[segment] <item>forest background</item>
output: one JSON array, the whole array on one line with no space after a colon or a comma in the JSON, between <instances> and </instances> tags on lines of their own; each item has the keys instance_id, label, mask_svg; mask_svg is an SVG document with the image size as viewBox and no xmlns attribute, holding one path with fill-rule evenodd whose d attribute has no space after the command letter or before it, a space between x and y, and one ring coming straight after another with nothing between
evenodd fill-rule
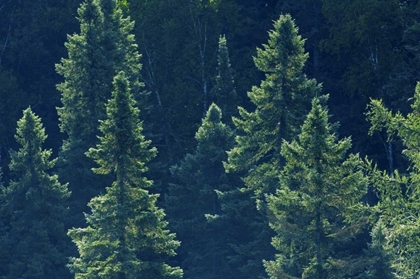
<instances>
[{"instance_id":1,"label":"forest background","mask_svg":"<svg viewBox=\"0 0 420 279\"><path fill-rule=\"evenodd\" d=\"M329 94L328 105L331 123L340 123L336 128L340 138L352 137L351 152L366 156L391 175L396 170L405 173L411 162L401 153L407 144L396 138L390 137L383 131L369 133L371 126L366 114L371 99L381 99L387 108L408 115L416 85L419 80L420 5L418 1L378 0L286 0L282 1L230 0L200 1L172 0L118 1L123 14L135 22L133 31L143 65L141 75L149 106L141 113L146 135L159 154L151 161L147 177L155 182L150 190L161 195L158 204L167 211L170 219L182 214L174 210L174 195L179 195L176 185L190 182L182 172L183 164L188 164L186 154L195 154L198 140L196 134L212 102L217 100L219 54L221 38L225 38L236 92L233 105L252 111L255 107L247 95L253 86L259 85L265 76L254 64L253 57L257 57L257 50L269 40L268 32L281 14L290 14L299 28L299 34L306 40L304 47L309 57L302 71L322 85L322 92ZM22 116L22 111L29 107L42 118L48 136L44 147L52 150L54 159L58 155L67 134L60 132L57 107L62 107L61 93L56 86L65 80L56 70L56 64L69 55L65 46L68 34L80 33L80 24L77 19L77 9L82 2L78 0L50 0L44 1L0 0L0 151L4 182L13 177L8 167L11 161L10 150L17 150L20 144L15 141L16 123ZM191 265L184 272L194 274L191 263L183 263L189 252L181 246L176 265ZM372 206L378 202L378 195L371 186L363 199ZM184 238L189 238L180 221L170 227ZM371 240L369 232L360 237L360 249L366 249ZM271 260L275 255L269 246L257 259ZM264 268L261 261L259 268L252 268L255 276L262 276ZM238 179L234 187L241 188L243 183ZM232 124L230 119L224 118L225 123ZM273 231L265 237L270 241ZM200 251L202 247L194 247L195 251ZM233 147L227 144L225 151ZM225 258L232 255L218 255ZM232 115L239 116L233 110Z\"/></svg>"}]
</instances>

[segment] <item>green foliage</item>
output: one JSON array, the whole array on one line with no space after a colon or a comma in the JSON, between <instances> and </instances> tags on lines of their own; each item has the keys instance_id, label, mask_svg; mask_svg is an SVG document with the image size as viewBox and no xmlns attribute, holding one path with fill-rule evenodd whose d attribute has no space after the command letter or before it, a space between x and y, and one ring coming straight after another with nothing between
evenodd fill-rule
<instances>
[{"instance_id":1,"label":"green foliage","mask_svg":"<svg viewBox=\"0 0 420 279\"><path fill-rule=\"evenodd\" d=\"M298 127L302 123L305 112L309 110L310 99L320 92L320 86L317 85L315 80L308 79L302 71L308 55L304 53L304 41L298 34L298 30L290 15L282 15L274 24L274 29L270 31L268 44L263 45L263 49L257 49L257 55L254 59L255 64L259 70L265 73L265 79L261 83L260 87L253 87L252 91L247 94L256 108L252 113L239 106L240 118L234 118L233 121L238 131L236 139L236 146L228 152L229 156L226 166L228 171L250 170L245 178L245 184L259 195L269 189L273 189L278 171L282 165L280 151L281 142L285 139L291 139L297 132Z\"/></svg>"},{"instance_id":2,"label":"green foliage","mask_svg":"<svg viewBox=\"0 0 420 279\"><path fill-rule=\"evenodd\" d=\"M123 16L122 12L115 0L88 0L83 2L78 10L80 26L80 33L68 36L66 46L68 53L68 58L63 58L56 68L58 73L64 77L65 81L57 86L62 95L61 99L63 106L58 109L60 128L68 137L63 143L60 154L60 166L59 173L62 180L68 182L74 198L72 209L76 224L80 225L83 218L80 214L86 210L85 206L91 198L101 192L110 179L106 177L98 179L90 170L95 164L85 156L85 152L97 143L98 119L105 119L105 103L111 96L113 78L117 72L123 70L132 85L133 93L138 100L142 100L141 95L142 84L139 80L141 67L140 58L134 36L131 34L134 24L129 18Z\"/></svg>"},{"instance_id":3,"label":"green foliage","mask_svg":"<svg viewBox=\"0 0 420 279\"><path fill-rule=\"evenodd\" d=\"M226 258L233 252L228 243L227 233L224 228L225 223L218 222L217 218L221 212L220 203L215 192L232 188L230 177L225 174L222 162L227 156L225 151L233 146L233 133L229 127L222 123L222 113L220 108L213 103L209 108L196 135L197 146L194 153L187 154L178 164L171 167L171 172L175 182L168 188L168 195L165 199L171 224L182 242L180 253L186 278L233 278L235 274ZM206 216L211 219L206 220Z\"/></svg>"},{"instance_id":4,"label":"green foliage","mask_svg":"<svg viewBox=\"0 0 420 279\"><path fill-rule=\"evenodd\" d=\"M372 100L368 107L367 118L371 122L370 135L375 131L385 129L391 140L394 135L396 135L402 139L403 144L408 148L404 151L411 161L416 160L416 154L418 150L418 142L420 142L420 137L418 132L420 129L420 124L418 121L420 117L420 84L417 85L411 107L412 111L405 117L399 112L394 114L384 106L381 100Z\"/></svg>"},{"instance_id":5,"label":"green foliage","mask_svg":"<svg viewBox=\"0 0 420 279\"><path fill-rule=\"evenodd\" d=\"M40 119L28 108L23 112L23 116L18 122L17 132L15 137L21 148L17 151L11 151L11 159L10 168L16 178L7 188L3 188L1 196L2 201L1 212L7 223L6 233L1 238L2 253L8 254L7 261L4 265L6 270L2 278L70 278L66 268L68 243L65 233L65 224L67 217L67 210L65 202L70 194L67 189L67 185L59 184L57 175L49 175L48 171L53 168L56 160L50 160L51 150L43 150L42 145L47 137Z\"/></svg>"},{"instance_id":6,"label":"green foliage","mask_svg":"<svg viewBox=\"0 0 420 279\"><path fill-rule=\"evenodd\" d=\"M97 1L88 0L81 4L78 10L80 26L80 34L69 35L67 44L68 58L62 58L61 63L56 65L57 72L64 77L64 81L56 87L62 93L61 97L62 107L57 108L60 124L60 130L68 136L63 142L59 156L59 170L60 180L68 182L73 194L72 198L73 202L71 209L75 224L80 225L83 221L82 213L85 209L88 201L104 187L93 174L90 169L95 165L91 160L87 159L84 153L97 142L96 136L98 123L98 119L104 118L105 112L104 104L110 93L109 85L113 71L103 46L104 37L103 30L103 15Z\"/></svg>"},{"instance_id":7,"label":"green foliage","mask_svg":"<svg viewBox=\"0 0 420 279\"><path fill-rule=\"evenodd\" d=\"M175 239L175 235L166 229L167 223L164 219L165 213L155 205L158 195L149 194L148 189L153 183L143 176L148 167L144 165L152 159L157 151L153 148L149 149L150 141L146 141L142 133L142 125L139 119L139 112L127 78L124 72L120 72L114 79L114 89L112 97L106 105L107 113L107 118L100 123L100 130L103 135L99 137L100 143L94 148L89 149L87 155L95 160L99 166L93 170L98 174L111 174L114 179L113 185L106 188L106 193L93 198L89 204L92 210L92 214L85 214L88 227L69 230L69 235L78 247L80 257L71 259L70 268L77 278L182 278L182 270L177 267L172 267L165 263L166 255L174 256L179 243Z\"/></svg>"},{"instance_id":8,"label":"green foliage","mask_svg":"<svg viewBox=\"0 0 420 279\"><path fill-rule=\"evenodd\" d=\"M302 71L308 56L304 51L304 41L298 34L298 30L290 15L281 15L279 19L274 22L274 29L270 31L268 43L263 45L263 49L257 49L257 56L253 59L257 68L265 74L265 78L259 87L254 86L248 94L249 99L255 106L255 110L249 113L244 107L239 107L239 118L234 117L233 122L237 129L236 144L228 153L228 160L225 167L228 172L242 172L248 193L241 197L250 197L253 191L257 201L257 205L261 211L260 216L254 213L250 215L248 222L258 236L258 240L241 243L237 248L238 254L236 258L246 259L245 254L260 256L244 264L243 271L252 266L255 270L259 270L259 264L264 258L269 260L271 249L264 245L256 245L260 242L268 243L272 233L269 229L266 217L269 213L263 201L264 193L273 192L278 183L278 175L283 165L283 160L280 154L281 143L285 139L289 139L297 134L297 129L303 121L303 116L309 109L310 99L319 93L320 89L315 80L308 79ZM253 205L253 199L249 199L246 207L243 201L238 201L243 209Z\"/></svg>"},{"instance_id":9,"label":"green foliage","mask_svg":"<svg viewBox=\"0 0 420 279\"><path fill-rule=\"evenodd\" d=\"M218 59L218 63L216 81L216 85L212 91L212 96L211 96L215 103L219 105L222 109L224 122L230 124L232 121L232 116L236 114L238 100L234 82L233 77L228 50L226 36L219 36Z\"/></svg>"},{"instance_id":10,"label":"green foliage","mask_svg":"<svg viewBox=\"0 0 420 279\"><path fill-rule=\"evenodd\" d=\"M397 103L400 111L406 114L410 109L406 101L411 96L413 91L415 90L416 84L420 79L417 69L419 67L420 59L419 46L417 42L420 34L420 21L419 23L420 6L417 1L399 1L400 5L399 12L400 16L399 20L401 23L403 31L398 52L402 58L401 64L393 65L394 70L387 88L387 95L382 97L387 104L392 105L392 109L398 107L393 104Z\"/></svg>"},{"instance_id":11,"label":"green foliage","mask_svg":"<svg viewBox=\"0 0 420 279\"><path fill-rule=\"evenodd\" d=\"M26 102L24 92L20 88L16 77L13 72L5 69L4 67L0 66L0 119L0 147L1 145L0 154L2 158L0 163L1 167L7 172L6 168L9 160L7 152L11 144L14 148L14 139L13 137L16 123L20 116L21 112L24 108Z\"/></svg>"},{"instance_id":12,"label":"green foliage","mask_svg":"<svg viewBox=\"0 0 420 279\"><path fill-rule=\"evenodd\" d=\"M243 183L238 182L239 178L237 176L232 178L230 185L238 185L234 187L224 190L216 191L221 205L221 213L215 216L210 216L212 221L217 223L227 240L229 246L232 250L227 253L227 260L233 274L229 278L247 279L256 278L264 278L266 275L262 260L265 259L271 259L275 253L274 249L270 244L270 240L272 236L272 232L268 227L266 216L257 210L255 200L252 191L243 189ZM233 174L228 174L231 178Z\"/></svg>"},{"instance_id":13,"label":"green foliage","mask_svg":"<svg viewBox=\"0 0 420 279\"><path fill-rule=\"evenodd\" d=\"M335 264L328 275L342 278L338 269L355 271L350 278L393 278L392 271L402 278L416 278L418 219L417 193L418 141L417 97L408 102L419 77L419 0L269 0L265 1L245 0L152 0L142 1L120 0L0 0L0 153L5 185L11 175L6 167L11 159L8 150L20 148L12 138L21 110L30 104L35 113L41 116L49 135L43 146L57 152L62 144L57 165L60 181L68 182L72 191L69 221L70 226L86 227L82 212L91 212L86 203L94 196L105 192L105 186L111 185L115 172L99 176L93 173L94 161L84 153L98 143L99 119L106 119L105 102L111 98L113 77L123 69L139 107L144 126L143 133L160 151L148 164L147 178L155 181L149 191L163 193L157 204L177 203L176 195L196 209L199 216L211 213L188 233L188 222L180 229L189 234L176 261L192 267L187 273L214 276L214 269L227 278L266 278L261 259L271 260L276 252L269 242L273 232L267 222L275 220L264 199L266 193L273 194L279 183L279 176L286 161L280 153L282 141L294 139L310 107L309 100L320 92L319 86L301 73L316 78L331 95L329 107L335 121L340 121L340 134L353 137L351 151L367 155L379 165L369 168L372 189L364 199L371 205L379 202L370 224L380 220L369 235L367 229L353 241L333 247L337 259L348 258ZM193 174L179 170L179 175L192 178L190 184L209 173L196 172L198 163L191 156L216 152L218 146L198 151L194 136L209 105L214 101L221 107L224 123L229 124L238 104L242 114L236 118L237 146L232 149L227 164L230 174L225 174L217 166L212 173L220 173L223 186L217 188L216 209L197 206L188 199L190 181L176 180L169 196L170 168L190 165ZM3 189L0 200L0 278L9 271L9 251L16 252L9 245L12 215L8 213L7 191ZM266 32L282 12L292 14L304 40L285 21L272 29L268 44ZM371 133L380 130L372 139L367 133L369 127L363 113L370 97L383 99L372 102L368 116L372 121ZM184 218L195 214L180 202L176 214ZM195 195L214 201L214 191L210 190ZM208 243L197 240L217 235ZM64 56L55 73L54 64ZM386 164L388 173L377 170ZM198 268L205 260L209 259L208 266ZM110 171L99 166L97 170L105 173ZM238 179L244 177L246 190ZM194 231L204 233L195 239ZM354 250L347 249L347 243L352 243ZM198 244L188 249L189 241ZM253 57L260 62L254 68ZM59 106L59 121L55 106ZM75 8L81 4L78 15ZM283 64L288 59L295 62Z\"/></svg>"},{"instance_id":14,"label":"green foliage","mask_svg":"<svg viewBox=\"0 0 420 279\"><path fill-rule=\"evenodd\" d=\"M266 262L267 271L271 278L353 278L356 271L351 267L351 263L357 255L357 251L352 254L344 252L349 246L352 238L358 233L365 220L361 200L367 191L367 179L360 169L361 161L357 155L346 155L351 146L349 137L338 141L328 121L328 111L321 106L319 99L315 98L312 103L312 109L302 127L301 133L296 141L283 143L281 153L286 162L283 170L280 175L280 184L275 193L267 196L268 206L272 215L270 219L270 226L277 232L272 244L279 252L275 262Z\"/></svg>"},{"instance_id":15,"label":"green foliage","mask_svg":"<svg viewBox=\"0 0 420 279\"><path fill-rule=\"evenodd\" d=\"M330 38L324 40L323 45L324 50L336 55L339 61L344 62L345 67L343 75L341 78L345 85L345 89L348 94L362 98L366 101L368 97L381 96L385 96L383 90L394 67L399 63L400 55L394 51L399 47L402 31L400 16L400 6L397 0L389 0L383 1L377 0L359 1L347 0L343 1L327 0L323 0L322 12L328 21L329 27Z\"/></svg>"},{"instance_id":16,"label":"green foliage","mask_svg":"<svg viewBox=\"0 0 420 279\"><path fill-rule=\"evenodd\" d=\"M394 269L391 268L392 255L386 247L388 243L386 236L388 233L386 227L380 219L373 228L371 233L372 239L372 243L370 243L369 247L366 251L366 255L363 259L368 267L366 271L362 275L357 277L361 279L372 279L376 278L391 279L396 278L394 274Z\"/></svg>"},{"instance_id":17,"label":"green foliage","mask_svg":"<svg viewBox=\"0 0 420 279\"><path fill-rule=\"evenodd\" d=\"M420 98L420 84L418 84L414 95L413 102L411 106L412 112L405 116L398 112L394 114L384 107L381 101L373 100L369 106L369 110L367 115L372 124L371 132L385 128L390 137L397 136L401 139L406 148L402 153L407 156L411 166L406 174L400 174L397 170L393 173L389 174L380 171L376 168L372 168L371 180L380 197L380 202L377 206L381 214L381 219L385 227L384 232L387 240L383 248L392 254L392 264L396 271L397 278L415 278L419 276L417 265L419 258L417 252L419 248L417 238L420 228L418 223L419 213L419 207L418 203L419 195L418 187L419 183L420 155L418 146L420 130L419 124Z\"/></svg>"}]
</instances>

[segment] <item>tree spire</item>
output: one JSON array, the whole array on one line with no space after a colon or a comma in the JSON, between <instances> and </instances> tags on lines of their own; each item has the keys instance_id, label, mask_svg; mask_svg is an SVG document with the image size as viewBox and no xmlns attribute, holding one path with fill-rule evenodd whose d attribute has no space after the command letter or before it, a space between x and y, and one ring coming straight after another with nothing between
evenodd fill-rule
<instances>
[{"instance_id":1,"label":"tree spire","mask_svg":"<svg viewBox=\"0 0 420 279\"><path fill-rule=\"evenodd\" d=\"M70 267L76 278L122 278L126 279L135 278L182 278L182 270L177 267L172 267L165 262L167 256L174 256L179 243L175 239L175 235L166 229L167 223L164 219L165 213L156 206L158 195L149 194L148 189L153 183L143 176L147 169L145 165L156 153L156 148L149 148L150 141L146 140L142 134L142 124L139 118L139 112L126 75L121 70L114 79L114 90L111 98L106 105L107 117L100 123L100 130L103 135L99 137L100 141L95 148L91 148L87 153L99 166L93 170L98 174L110 174L114 180L111 186L106 188L106 193L93 198L89 204L93 213L85 215L88 227L69 230L69 235L77 245L80 254L80 258L73 258Z\"/></svg>"},{"instance_id":2,"label":"tree spire","mask_svg":"<svg viewBox=\"0 0 420 279\"><path fill-rule=\"evenodd\" d=\"M43 150L42 146L47 136L40 119L28 108L23 112L23 116L18 122L18 128L15 136L16 140L21 146L18 151L10 151L11 161L9 166L16 179L11 181L9 187L3 188L0 196L3 200L0 209L4 218L8 224L5 235L0 239L0 245L2 252L8 254L7 263L2 263L6 268L5 278L70 278L66 265L68 254L68 244L65 229L65 225L68 215L66 204L66 200L70 195L66 184L60 184L56 175L47 174L54 166L56 160L50 160L52 150Z\"/></svg>"}]
</instances>

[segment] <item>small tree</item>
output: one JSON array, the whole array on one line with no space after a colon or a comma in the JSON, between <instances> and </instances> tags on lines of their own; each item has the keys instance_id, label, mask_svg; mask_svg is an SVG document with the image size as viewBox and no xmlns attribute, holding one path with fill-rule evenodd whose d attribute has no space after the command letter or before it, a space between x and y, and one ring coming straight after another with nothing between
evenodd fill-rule
<instances>
[{"instance_id":1,"label":"small tree","mask_svg":"<svg viewBox=\"0 0 420 279\"><path fill-rule=\"evenodd\" d=\"M67 259L67 251L69 243L67 239L64 226L67 216L66 200L70 195L66 184L59 184L57 175L49 175L47 172L54 167L56 160L50 160L52 150L43 150L42 145L47 137L40 119L28 108L23 112L23 116L18 122L17 133L15 137L21 148L17 151L11 151L11 159L10 168L17 180L11 181L9 187L3 188L1 197L3 201L1 208L2 214L7 223L5 234L0 238L2 251L8 257L4 267L6 272L3 278L7 279L18 278L71 278L66 267Z\"/></svg>"},{"instance_id":2,"label":"small tree","mask_svg":"<svg viewBox=\"0 0 420 279\"><path fill-rule=\"evenodd\" d=\"M196 134L197 146L194 153L188 154L178 164L171 167L171 172L175 182L169 186L169 194L166 199L170 221L183 245L180 250L180 256L183 260L183 266L186 277L191 278L232 278L233 274L229 267L227 256L231 253L225 228L220 227L220 223L207 220L206 215L216 216L221 214L220 203L216 194L217 190L226 190L231 187L229 176L225 173L222 162L227 158L226 150L233 146L233 133L229 127L222 123L222 114L220 108L213 103L208 110L206 116Z\"/></svg>"},{"instance_id":3,"label":"small tree","mask_svg":"<svg viewBox=\"0 0 420 279\"><path fill-rule=\"evenodd\" d=\"M156 154L156 148L149 148L150 142L146 140L142 134L142 124L139 120L139 111L130 88L128 80L123 71L114 78L114 89L112 97L107 104L107 118L100 123L100 129L103 135L99 138L100 142L96 148L91 148L87 155L95 160L99 167L94 169L95 174L111 174L114 179L113 184L106 189L106 193L92 199L89 204L93 213L85 215L89 227L69 230L69 235L78 247L80 257L72 259L70 267L76 278L147 278L151 279L164 278L182 278L182 270L177 267L172 267L165 263L166 255L175 256L175 249L179 246L179 242L175 240L175 236L166 229L167 224L163 210L156 207L157 195L150 194L148 189L153 183L142 175L147 171L146 165Z\"/></svg>"},{"instance_id":4,"label":"small tree","mask_svg":"<svg viewBox=\"0 0 420 279\"><path fill-rule=\"evenodd\" d=\"M211 96L215 103L219 105L222 111L224 122L230 125L232 121L232 116L236 114L237 108L237 103L238 99L233 78L233 75L230 62L229 53L227 45L227 41L225 36L219 36L218 59L218 63L216 81L216 86L213 88Z\"/></svg>"},{"instance_id":5,"label":"small tree","mask_svg":"<svg viewBox=\"0 0 420 279\"><path fill-rule=\"evenodd\" d=\"M312 109L303 125L298 139L292 142L285 141L282 146L281 154L285 159L285 166L280 176L280 185L274 194L267 195L268 206L272 215L269 225L277 232L272 244L279 251L274 262L266 262L267 271L271 278L346 278L355 274L356 270L350 264L361 251L345 252L347 244L357 233L364 220L359 218L359 211L362 207L361 199L367 191L367 179L359 168L361 161L357 155L346 155L351 146L350 138L338 140L329 123L327 110L322 108L319 100L315 98L312 103Z\"/></svg>"}]
</instances>

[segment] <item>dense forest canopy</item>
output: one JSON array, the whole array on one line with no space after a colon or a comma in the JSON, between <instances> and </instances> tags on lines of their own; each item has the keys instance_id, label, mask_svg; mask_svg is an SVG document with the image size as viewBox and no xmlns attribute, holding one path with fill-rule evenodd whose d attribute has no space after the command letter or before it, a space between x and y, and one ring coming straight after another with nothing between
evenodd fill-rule
<instances>
[{"instance_id":1,"label":"dense forest canopy","mask_svg":"<svg viewBox=\"0 0 420 279\"><path fill-rule=\"evenodd\" d=\"M420 3L416 0L50 0L43 1L0 0L0 278L412 278L419 278L419 171L420 47Z\"/></svg>"}]
</instances>

